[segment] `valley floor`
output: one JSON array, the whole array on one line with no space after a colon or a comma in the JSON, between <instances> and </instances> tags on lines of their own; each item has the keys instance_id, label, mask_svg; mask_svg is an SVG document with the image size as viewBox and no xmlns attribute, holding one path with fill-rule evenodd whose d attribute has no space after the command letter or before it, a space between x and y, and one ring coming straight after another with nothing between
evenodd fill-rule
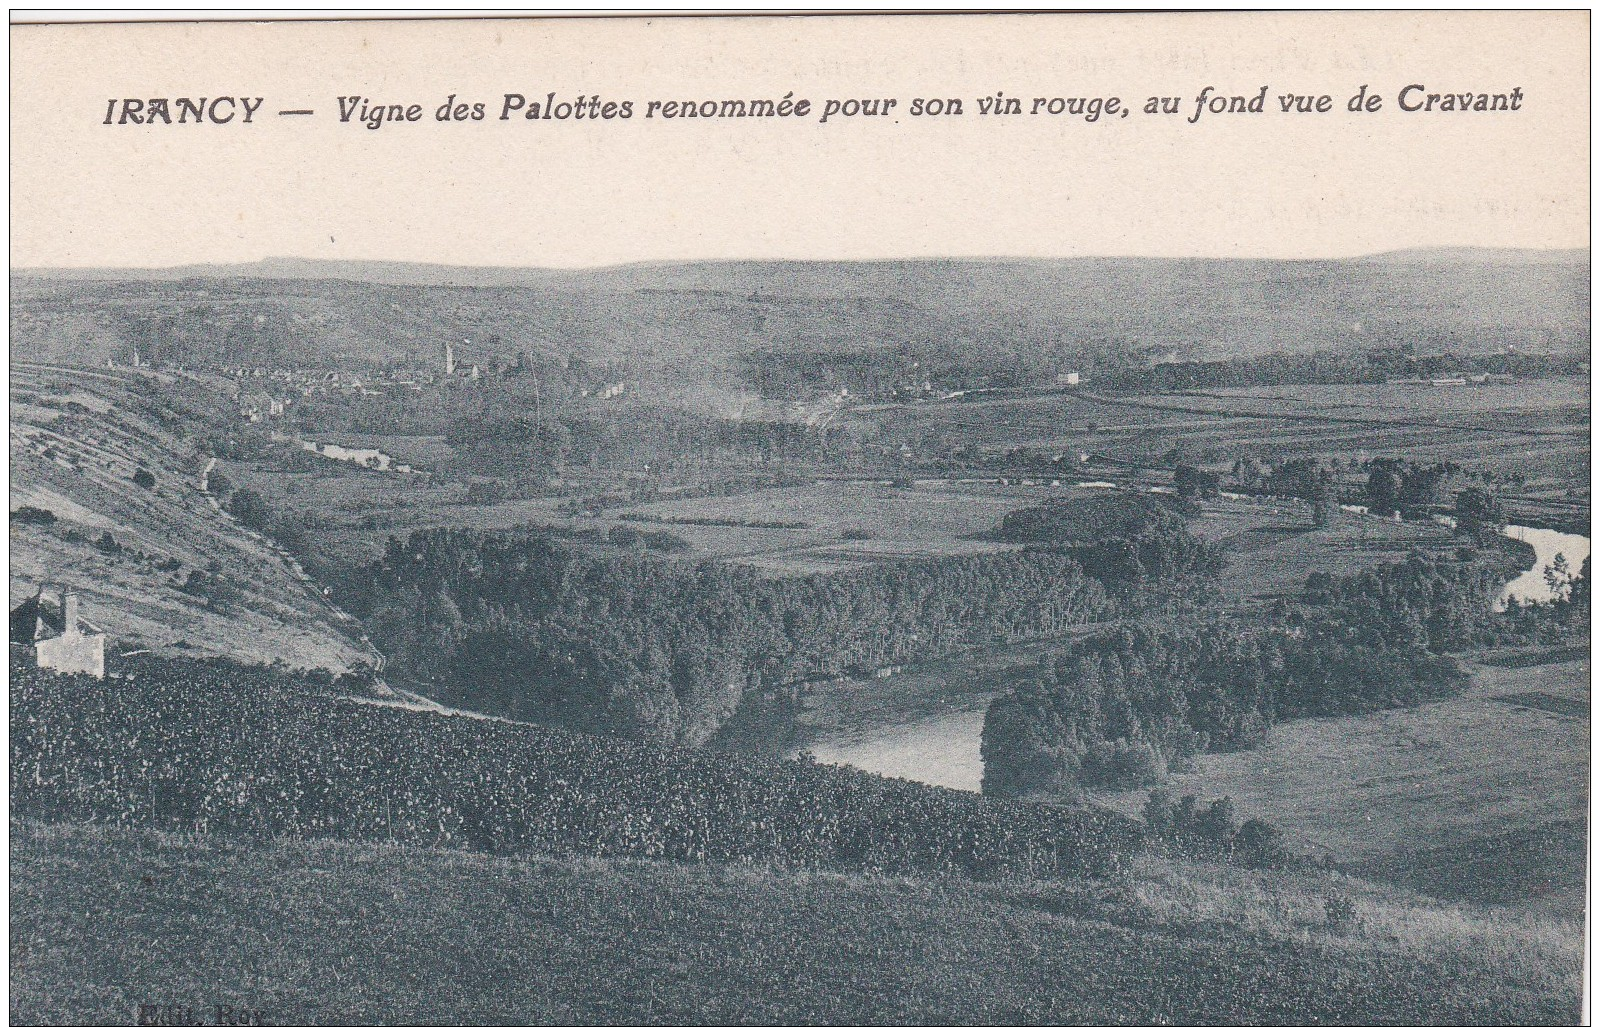
<instances>
[{"instance_id":1,"label":"valley floor","mask_svg":"<svg viewBox=\"0 0 1600 1027\"><path fill-rule=\"evenodd\" d=\"M253 842L12 822L11 1015L13 1023L129 1023L140 1004L187 1004L208 1018L213 1002L256 1011L265 1023L905 1022L1082 1023L1224 1022L1571 1023L1579 1014L1582 944L1578 922L1470 910L1321 875L1267 875L1144 857L1121 881L997 884L718 867L500 857L383 845L293 841ZM1345 934L1329 929L1324 903L1332 889L1355 898L1358 924Z\"/></svg>"}]
</instances>

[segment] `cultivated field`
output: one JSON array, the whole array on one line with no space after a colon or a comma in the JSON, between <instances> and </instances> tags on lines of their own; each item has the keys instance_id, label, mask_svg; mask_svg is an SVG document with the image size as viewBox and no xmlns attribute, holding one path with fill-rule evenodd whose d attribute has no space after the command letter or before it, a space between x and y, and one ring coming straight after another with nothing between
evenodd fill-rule
<instances>
[{"instance_id":1,"label":"cultivated field","mask_svg":"<svg viewBox=\"0 0 1600 1027\"><path fill-rule=\"evenodd\" d=\"M1493 915L1313 874L1289 876L1147 860L1116 883L999 884L604 861L497 857L383 845L278 840L260 843L12 822L11 1016L14 1022L129 1023L141 1003L225 1004L257 1011L266 1023L931 1022L1149 1023L1154 1022L1559 1023L1578 1016L1582 949L1578 935L1516 915ZM1336 889L1355 899L1357 926L1341 934L1327 924L1324 898Z\"/></svg>"},{"instance_id":2,"label":"cultivated field","mask_svg":"<svg viewBox=\"0 0 1600 1027\"><path fill-rule=\"evenodd\" d=\"M617 527L669 532L691 545L682 558L730 560L782 575L830 571L896 558L982 553L1016 548L979 537L993 530L1006 513L1066 492L1067 488L919 483L908 489L878 482L843 481L764 489L730 496L673 500L613 506L593 516L567 513L569 500L557 496L474 504L461 484L430 485L425 478L330 467L311 474L252 473L242 468L229 472L291 509L315 502L318 515L330 522L323 542L344 556L370 559L380 554L386 538L428 527L497 529L533 525L604 532Z\"/></svg>"},{"instance_id":3,"label":"cultivated field","mask_svg":"<svg viewBox=\"0 0 1600 1027\"><path fill-rule=\"evenodd\" d=\"M612 506L593 516L572 516L565 498L548 497L471 504L463 484L431 484L427 478L365 471L328 461L313 474L255 473L231 466L228 471L288 510L315 502L320 544L343 559L374 560L388 538L431 527L499 529L530 525L605 532L618 527L667 532L689 544L682 559L713 559L751 566L773 575L830 572L887 560L982 553L1017 548L989 537L1007 513L1052 499L1093 494L1062 479L1030 478L1031 485L918 479L906 486L874 481L832 481L757 490L728 496L690 498ZM1218 500L1203 503L1204 515L1190 524L1197 535L1226 543L1230 550L1222 587L1233 597L1270 596L1298 588L1312 569L1341 573L1405 556L1410 550L1453 547L1449 530L1428 522L1397 522L1342 512L1328 528L1312 531L1308 506L1288 500ZM1165 476L1114 475L1134 488L1144 488Z\"/></svg>"},{"instance_id":4,"label":"cultivated field","mask_svg":"<svg viewBox=\"0 0 1600 1027\"><path fill-rule=\"evenodd\" d=\"M1309 852L1366 872L1400 880L1433 894L1537 909L1577 921L1584 907L1589 760L1589 655L1587 651L1472 664L1473 684L1461 697L1414 708L1341 718L1296 720L1276 726L1265 746L1251 752L1200 756L1193 773L1173 777L1170 792L1232 797L1242 816L1261 816L1281 826ZM1137 813L1145 792L1117 796L1111 804Z\"/></svg>"},{"instance_id":5,"label":"cultivated field","mask_svg":"<svg viewBox=\"0 0 1600 1027\"><path fill-rule=\"evenodd\" d=\"M1176 450L1185 460L1227 467L1241 457L1315 456L1345 460L1399 455L1419 462L1452 460L1471 469L1526 475L1531 494L1588 500L1589 379L1585 378L1464 386L1360 385L1283 386L1113 398L1090 391L1058 392L882 409L853 415L895 436L956 435L993 455L1021 446L1046 453L1092 453L1130 461L1153 461Z\"/></svg>"}]
</instances>

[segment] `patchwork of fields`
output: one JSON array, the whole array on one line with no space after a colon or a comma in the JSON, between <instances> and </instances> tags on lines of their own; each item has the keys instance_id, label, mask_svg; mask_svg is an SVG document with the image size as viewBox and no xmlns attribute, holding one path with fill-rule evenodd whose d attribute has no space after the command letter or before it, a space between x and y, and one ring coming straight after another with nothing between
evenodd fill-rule
<instances>
[{"instance_id":1,"label":"patchwork of fields","mask_svg":"<svg viewBox=\"0 0 1600 1027\"><path fill-rule=\"evenodd\" d=\"M471 504L460 485L431 485L427 479L330 467L313 474L253 474L246 470L230 471L290 507L316 495L318 516L327 522L325 543L348 557L378 556L387 537L429 527L495 529L531 525L604 532L616 527L668 532L690 544L682 558L731 560L780 574L832 571L897 558L971 554L1016 548L984 538L1007 513L1069 490L1065 487L920 482L906 488L875 481L836 481L762 489L729 496L689 498L613 506L594 516L571 514L568 501L558 496Z\"/></svg>"},{"instance_id":2,"label":"patchwork of fields","mask_svg":"<svg viewBox=\"0 0 1600 1027\"><path fill-rule=\"evenodd\" d=\"M671 534L689 545L678 557L738 563L779 575L831 572L888 560L984 553L1018 548L990 537L1007 513L1057 498L1090 495L1094 491L1061 479L1033 478L1026 485L971 480L918 479L905 484L840 480L755 490L730 496L684 498L613 506L593 516L573 516L566 499L550 497L473 504L461 485L434 485L422 476L387 475L332 465L311 474L260 474L230 470L279 503L291 507L315 495L321 543L345 559L375 560L387 539L424 528L450 527L492 530L534 525L603 533L618 527ZM1271 596L1298 587L1313 568L1339 573L1402 557L1413 548L1438 549L1452 546L1449 530L1429 522L1402 522L1342 512L1328 528L1313 531L1306 505L1292 501L1220 499L1203 503L1204 515L1190 524L1197 535L1227 543L1230 557L1222 585L1230 596ZM1145 489L1165 475L1110 474L1129 488Z\"/></svg>"},{"instance_id":3,"label":"patchwork of fields","mask_svg":"<svg viewBox=\"0 0 1600 1027\"><path fill-rule=\"evenodd\" d=\"M1002 453L1020 446L1040 451L1097 453L1120 460L1151 461L1176 449L1192 462L1230 465L1237 458L1293 455L1362 460L1382 456L1403 456L1414 461L1454 461L1471 469L1524 474L1532 488L1558 498L1588 498L1589 382L1587 378L1470 386L1383 385L1317 385L1265 387L1130 397L1105 397L1089 391L1057 392L881 409L870 414L871 422L899 435L956 434L988 453Z\"/></svg>"},{"instance_id":4,"label":"patchwork of fields","mask_svg":"<svg viewBox=\"0 0 1600 1027\"><path fill-rule=\"evenodd\" d=\"M1227 473L1238 458L1310 456L1342 462L1341 488L1355 490L1365 478L1353 465L1376 456L1402 456L1415 462L1454 461L1475 471L1523 477L1509 506L1521 516L1579 519L1588 516L1588 379L1554 379L1505 385L1306 385L1129 397L1070 391L848 409L840 416L892 449L900 439L969 447L967 452L989 460L1018 449L1059 460L1060 471L1014 470L999 484L994 471L900 472L898 486L881 479L819 480L815 484L760 489L722 496L610 502L596 515L575 516L573 497L564 493L504 500L471 495L466 481L369 472L330 461L310 473L225 464L228 474L266 495L280 508L314 513L321 544L337 559L361 561L376 557L388 537L427 527L506 528L535 523L571 530L629 528L668 533L688 544L682 558L732 560L775 574L828 572L890 558L980 553L1005 547L985 537L1006 513L1071 489L1074 471L1144 488L1170 485L1171 470L1151 465L1177 458ZM1199 531L1234 546L1235 593L1273 591L1240 585L1253 575L1270 582L1276 565L1332 570L1443 543L1442 533L1430 526L1384 526L1374 518L1296 539L1294 528L1310 519L1304 506L1283 502L1209 504ZM341 444L374 446L422 469L449 463L453 450L441 436L338 436ZM571 486L605 492L605 477L592 474ZM1123 463L1079 465L1084 456Z\"/></svg>"}]
</instances>

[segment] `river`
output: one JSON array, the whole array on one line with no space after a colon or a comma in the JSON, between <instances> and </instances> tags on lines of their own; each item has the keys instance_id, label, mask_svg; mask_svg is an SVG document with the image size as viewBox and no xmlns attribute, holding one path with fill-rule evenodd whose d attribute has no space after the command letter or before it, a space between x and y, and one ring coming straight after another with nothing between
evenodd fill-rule
<instances>
[{"instance_id":1,"label":"river","mask_svg":"<svg viewBox=\"0 0 1600 1027\"><path fill-rule=\"evenodd\" d=\"M933 715L915 721L821 735L807 745L819 762L847 765L889 777L898 777L959 790L980 791L983 771L980 744L985 708Z\"/></svg>"},{"instance_id":2,"label":"river","mask_svg":"<svg viewBox=\"0 0 1600 1027\"><path fill-rule=\"evenodd\" d=\"M1511 538L1526 542L1535 549L1536 555L1534 566L1509 582L1503 589L1500 599L1502 607L1507 600L1514 597L1522 601L1545 601L1551 598L1551 592L1544 576L1545 570L1550 567L1558 554L1563 554L1572 573L1576 573L1590 553L1592 540L1585 536L1519 525L1507 525L1503 533Z\"/></svg>"},{"instance_id":3,"label":"river","mask_svg":"<svg viewBox=\"0 0 1600 1027\"><path fill-rule=\"evenodd\" d=\"M927 707L922 713L903 714L891 722L866 722L865 726L842 726L822 730L805 745L820 762L853 766L874 773L967 791L980 791L983 771L980 746L988 695L977 702L970 698L962 704L976 707L955 711ZM1506 585L1500 600L1513 596L1523 600L1548 600L1551 594L1543 575L1558 553L1563 554L1574 573L1591 551L1589 537L1511 524L1504 534L1531 544L1537 553L1535 565Z\"/></svg>"}]
</instances>

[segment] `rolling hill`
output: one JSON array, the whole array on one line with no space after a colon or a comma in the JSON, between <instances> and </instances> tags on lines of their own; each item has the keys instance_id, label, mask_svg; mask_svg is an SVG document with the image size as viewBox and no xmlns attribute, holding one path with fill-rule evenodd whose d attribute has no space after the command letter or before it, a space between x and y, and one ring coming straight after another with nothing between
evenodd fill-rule
<instances>
[{"instance_id":1,"label":"rolling hill","mask_svg":"<svg viewBox=\"0 0 1600 1027\"><path fill-rule=\"evenodd\" d=\"M1015 357L1080 366L1411 344L1419 351L1484 352L1510 345L1527 352L1573 352L1588 349L1588 252L1442 249L1405 251L1347 260L1145 259L690 262L563 270L278 260L245 265L123 270L26 270L13 273L11 347L17 358L95 364L130 353L133 344L183 362L340 364L432 359L447 338L470 363L509 359L519 351L651 369L673 376L740 379L743 357L770 351L965 353L977 361Z\"/></svg>"},{"instance_id":2,"label":"rolling hill","mask_svg":"<svg viewBox=\"0 0 1600 1027\"><path fill-rule=\"evenodd\" d=\"M356 625L328 604L302 570L276 544L242 526L199 487L206 461L191 441L220 397L198 389L187 392L172 378L158 396L141 375L13 363L10 386L10 600L13 608L43 583L71 585L82 593L86 617L107 632L111 645L180 654L228 656L245 662L268 663L278 658L294 666L343 670L374 661ZM22 506L49 513L51 523L33 523L14 515ZM152 475L148 487L133 480L140 468Z\"/></svg>"}]
</instances>

